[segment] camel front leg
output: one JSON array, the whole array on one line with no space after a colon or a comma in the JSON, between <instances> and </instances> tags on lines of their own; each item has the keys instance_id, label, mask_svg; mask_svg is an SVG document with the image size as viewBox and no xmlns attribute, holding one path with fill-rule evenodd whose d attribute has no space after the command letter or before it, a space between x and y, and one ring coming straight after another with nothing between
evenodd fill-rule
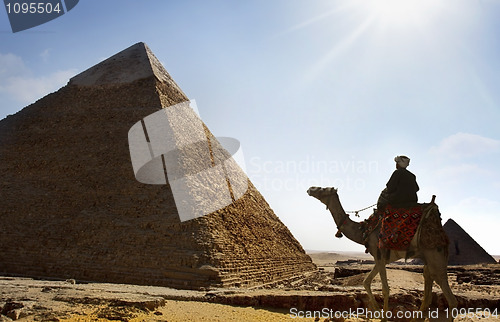
<instances>
[{"instance_id":1,"label":"camel front leg","mask_svg":"<svg viewBox=\"0 0 500 322\"><path fill-rule=\"evenodd\" d=\"M382 291L384 299L384 307L383 305L384 316L386 316L386 312L388 312L389 308L389 299L390 289L388 283L386 267L385 265L381 265L379 269L380 278L381 278L382 287Z\"/></svg>"},{"instance_id":2,"label":"camel front leg","mask_svg":"<svg viewBox=\"0 0 500 322\"><path fill-rule=\"evenodd\" d=\"M371 289L371 285L374 278L379 272L379 261L376 261L376 264L366 277L363 282L363 285L368 295L370 305L372 309L377 311L380 309L378 304L376 301Z\"/></svg>"}]
</instances>

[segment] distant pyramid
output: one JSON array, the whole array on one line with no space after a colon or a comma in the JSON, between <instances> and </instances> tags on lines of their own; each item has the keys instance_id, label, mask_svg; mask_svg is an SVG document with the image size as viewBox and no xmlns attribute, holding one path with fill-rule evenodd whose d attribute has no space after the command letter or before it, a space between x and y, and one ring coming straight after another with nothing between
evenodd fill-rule
<instances>
[{"instance_id":1,"label":"distant pyramid","mask_svg":"<svg viewBox=\"0 0 500 322\"><path fill-rule=\"evenodd\" d=\"M449 265L468 265L484 263L496 263L495 259L484 250L474 239L453 220L449 219L443 227L448 236L450 241L449 246Z\"/></svg>"},{"instance_id":2,"label":"distant pyramid","mask_svg":"<svg viewBox=\"0 0 500 322\"><path fill-rule=\"evenodd\" d=\"M309 256L271 209L262 196L250 182L244 195L227 206L203 217L181 222L170 185L141 184L134 176L127 137L130 128L145 117L162 109L189 100L144 43L138 43L72 78L66 86L28 106L19 112L0 121L0 219L0 274L167 286L192 289L215 286L252 286L289 278L316 269ZM213 156L228 154L203 124L206 138L211 141L210 152ZM185 130L186 138L192 134Z\"/></svg>"}]
</instances>

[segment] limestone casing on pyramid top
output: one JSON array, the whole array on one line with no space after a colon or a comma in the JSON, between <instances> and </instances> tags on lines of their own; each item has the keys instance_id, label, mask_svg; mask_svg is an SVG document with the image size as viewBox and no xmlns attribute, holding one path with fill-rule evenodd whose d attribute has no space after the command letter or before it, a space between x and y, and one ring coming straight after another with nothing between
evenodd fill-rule
<instances>
[{"instance_id":1,"label":"limestone casing on pyramid top","mask_svg":"<svg viewBox=\"0 0 500 322\"><path fill-rule=\"evenodd\" d=\"M139 42L120 52L110 57L88 69L70 79L69 85L89 86L131 83L137 80L154 76L161 82L168 83L173 83L178 90L181 91L177 84L173 80L167 71L145 43Z\"/></svg>"}]
</instances>

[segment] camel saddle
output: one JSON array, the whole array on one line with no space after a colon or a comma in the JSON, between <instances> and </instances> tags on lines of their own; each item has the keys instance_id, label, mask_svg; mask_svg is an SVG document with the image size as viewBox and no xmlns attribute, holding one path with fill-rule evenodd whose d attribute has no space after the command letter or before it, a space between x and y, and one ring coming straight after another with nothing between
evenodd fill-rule
<instances>
[{"instance_id":1,"label":"camel saddle","mask_svg":"<svg viewBox=\"0 0 500 322\"><path fill-rule=\"evenodd\" d=\"M433 203L425 203L423 204L417 204L407 207L396 207L389 205L386 206L384 211L375 211L369 218L362 223L363 236L365 240L375 229L380 227L379 242L379 248L401 251L407 251L413 239L417 234L417 243L418 247L428 248L447 247L449 241L441 223L441 216L437 205Z\"/></svg>"}]
</instances>

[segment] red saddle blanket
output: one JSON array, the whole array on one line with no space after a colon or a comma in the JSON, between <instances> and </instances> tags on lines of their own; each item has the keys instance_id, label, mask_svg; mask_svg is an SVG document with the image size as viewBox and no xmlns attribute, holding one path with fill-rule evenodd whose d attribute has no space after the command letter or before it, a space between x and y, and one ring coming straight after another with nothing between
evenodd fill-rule
<instances>
[{"instance_id":1,"label":"red saddle blanket","mask_svg":"<svg viewBox=\"0 0 500 322\"><path fill-rule=\"evenodd\" d=\"M407 250L416 232L422 217L423 209L421 205L409 208L394 208L388 205L385 210L384 215L382 219L379 240L379 248L382 248L394 250Z\"/></svg>"}]
</instances>

